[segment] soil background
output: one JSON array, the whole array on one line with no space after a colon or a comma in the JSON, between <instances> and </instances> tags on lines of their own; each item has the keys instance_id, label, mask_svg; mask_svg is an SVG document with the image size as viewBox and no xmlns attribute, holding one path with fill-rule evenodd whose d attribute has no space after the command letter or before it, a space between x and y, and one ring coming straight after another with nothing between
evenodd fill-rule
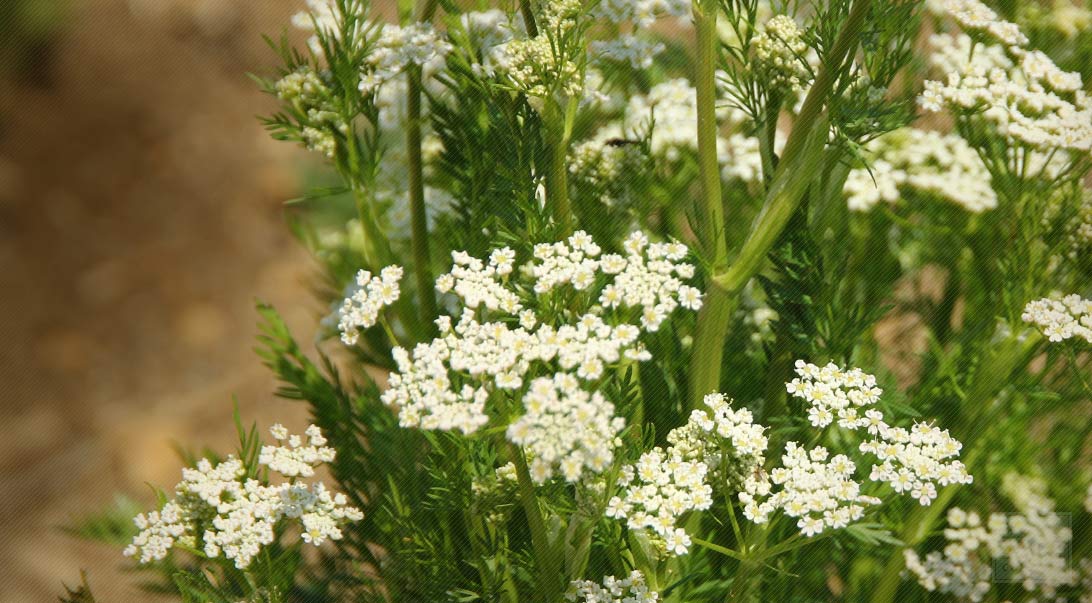
<instances>
[{"instance_id":1,"label":"soil background","mask_svg":"<svg viewBox=\"0 0 1092 603\"><path fill-rule=\"evenodd\" d=\"M178 480L180 464L171 443L232 450L231 398L237 396L244 417L265 426L279 420L299 431L307 424L304 407L273 397L274 381L252 351L256 330L255 298L276 304L301 340L309 340L319 311L307 290L315 267L289 235L283 219L283 202L297 195L310 157L291 145L270 140L254 117L274 107L244 74L272 68L277 60L260 35L279 35L303 0L70 0L44 41L20 49L21 65L13 59L0 63L0 338L0 569L0 602L54 601L65 583L75 585L83 568L100 603L155 600L136 589L130 563L111 547L78 541L57 529L75 517L106 507L122 492L151 507L154 499L146 483L168 488Z\"/></svg>"}]
</instances>

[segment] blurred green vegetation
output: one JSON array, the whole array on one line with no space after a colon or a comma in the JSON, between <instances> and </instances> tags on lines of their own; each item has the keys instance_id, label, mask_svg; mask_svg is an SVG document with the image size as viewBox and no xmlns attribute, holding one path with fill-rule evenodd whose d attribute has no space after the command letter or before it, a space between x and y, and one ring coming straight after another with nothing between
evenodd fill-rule
<instances>
[{"instance_id":1,"label":"blurred green vegetation","mask_svg":"<svg viewBox=\"0 0 1092 603\"><path fill-rule=\"evenodd\" d=\"M40 81L48 78L53 45L64 22L68 0L1 0L0 5L0 76L14 75Z\"/></svg>"}]
</instances>

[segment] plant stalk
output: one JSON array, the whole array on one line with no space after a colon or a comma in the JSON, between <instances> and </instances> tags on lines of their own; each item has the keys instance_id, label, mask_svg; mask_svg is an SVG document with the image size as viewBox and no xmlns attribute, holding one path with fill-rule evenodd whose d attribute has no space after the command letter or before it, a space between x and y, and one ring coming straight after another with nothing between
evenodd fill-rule
<instances>
[{"instance_id":1,"label":"plant stalk","mask_svg":"<svg viewBox=\"0 0 1092 603\"><path fill-rule=\"evenodd\" d=\"M693 5L697 42L696 92L697 132L700 190L696 211L699 241L705 255L710 261L710 272L715 275L726 269L728 260L724 210L717 150L717 135L715 75L719 42L716 26L719 4L713 0L701 0ZM732 296L721 287L711 284L706 293L705 303L699 312L691 355L690 384L691 407L699 407L705 395L719 391L723 346L734 305Z\"/></svg>"},{"instance_id":2,"label":"plant stalk","mask_svg":"<svg viewBox=\"0 0 1092 603\"><path fill-rule=\"evenodd\" d=\"M559 588L561 573L560 559L553 552L543 516L534 491L534 486L523 453L515 445L508 443L509 454L516 468L518 486L520 501L527 519L536 559L536 568L539 574L538 587L542 596L542 600L548 603L561 600L561 593Z\"/></svg>"},{"instance_id":3,"label":"plant stalk","mask_svg":"<svg viewBox=\"0 0 1092 603\"><path fill-rule=\"evenodd\" d=\"M420 315L422 330L429 331L437 313L428 237L427 213L424 196L421 118L422 106L422 68L418 65L411 65L407 71L408 84L407 99L407 120L406 131L408 174L408 190L410 210L411 242L414 261L414 274L420 302ZM420 21L430 20L437 7L437 0L426 0L417 16Z\"/></svg>"},{"instance_id":4,"label":"plant stalk","mask_svg":"<svg viewBox=\"0 0 1092 603\"><path fill-rule=\"evenodd\" d=\"M716 287L724 290L729 298L728 303L717 307L733 309L744 286L759 270L765 258L795 211L821 163L830 124L823 116L823 111L835 83L856 47L872 0L856 0L807 97L775 171L765 204L734 262L726 269L714 269L711 298ZM721 311L700 314L692 363L690 390L691 407L697 407L705 393L719 385L724 338L732 312ZM701 99L699 95L699 120L701 113ZM716 227L723 229L723 223L716 223ZM703 32L699 24L699 36Z\"/></svg>"},{"instance_id":5,"label":"plant stalk","mask_svg":"<svg viewBox=\"0 0 1092 603\"><path fill-rule=\"evenodd\" d=\"M546 126L548 130L550 153L550 163L546 181L547 203L554 219L560 228L559 236L565 237L573 232L574 222L569 198L567 164L573 121L577 107L577 98L566 99L563 108L551 100L546 98Z\"/></svg>"}]
</instances>

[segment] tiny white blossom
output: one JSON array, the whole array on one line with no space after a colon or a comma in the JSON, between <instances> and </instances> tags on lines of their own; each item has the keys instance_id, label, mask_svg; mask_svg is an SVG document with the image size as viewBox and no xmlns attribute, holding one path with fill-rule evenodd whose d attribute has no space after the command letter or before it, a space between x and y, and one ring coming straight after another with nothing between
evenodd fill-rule
<instances>
[{"instance_id":1,"label":"tiny white blossom","mask_svg":"<svg viewBox=\"0 0 1092 603\"><path fill-rule=\"evenodd\" d=\"M362 270L357 273L351 293L344 300L338 312L339 321L338 326L342 341L347 345L353 345L359 340L359 330L369 328L375 325L383 308L392 304L400 298L399 281L404 273L401 267L392 265L384 268L379 275L374 276L368 271Z\"/></svg>"}]
</instances>

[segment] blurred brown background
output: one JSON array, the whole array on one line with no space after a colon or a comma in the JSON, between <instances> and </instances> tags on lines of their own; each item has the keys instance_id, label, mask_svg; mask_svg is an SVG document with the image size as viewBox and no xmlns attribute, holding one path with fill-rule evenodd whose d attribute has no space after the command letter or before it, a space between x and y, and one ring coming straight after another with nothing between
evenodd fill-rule
<instances>
[{"instance_id":1,"label":"blurred brown background","mask_svg":"<svg viewBox=\"0 0 1092 603\"><path fill-rule=\"evenodd\" d=\"M272 378L251 351L255 329L254 298L274 302L305 341L311 334L318 311L306 288L313 265L284 227L282 204L299 191L308 156L291 145L270 141L254 117L273 107L244 74L271 69L276 61L260 34L279 34L304 0L69 0L0 0L0 97L0 397L0 602L50 601L86 567L95 594L102 603L150 600L134 588L119 550L67 537L56 526L110 504L118 491L151 506L150 483L170 488L181 469L171 442L231 450L231 396L237 393L244 416L266 426L275 420L302 428L306 419L302 407L274 398Z\"/></svg>"}]
</instances>

